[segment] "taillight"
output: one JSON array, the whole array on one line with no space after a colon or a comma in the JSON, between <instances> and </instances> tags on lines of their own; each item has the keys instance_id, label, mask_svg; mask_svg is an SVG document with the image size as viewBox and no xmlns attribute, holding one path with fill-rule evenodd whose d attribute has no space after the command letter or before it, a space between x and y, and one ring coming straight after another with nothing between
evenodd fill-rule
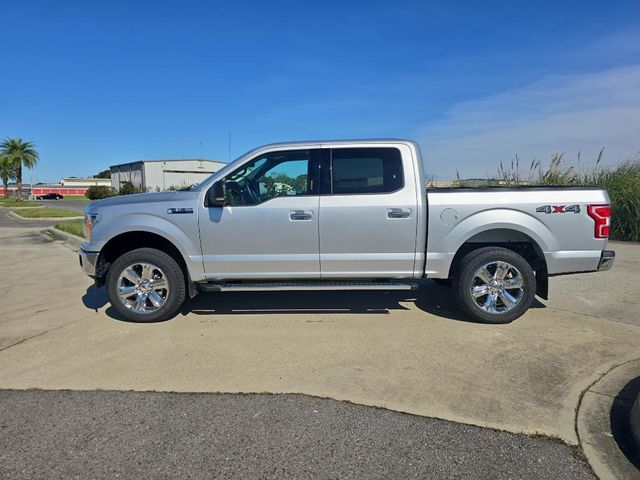
<instances>
[{"instance_id":1,"label":"taillight","mask_svg":"<svg viewBox=\"0 0 640 480\"><path fill-rule=\"evenodd\" d=\"M595 221L594 234L595 238L608 238L610 230L611 209L610 205L588 205L587 210L590 217Z\"/></svg>"}]
</instances>

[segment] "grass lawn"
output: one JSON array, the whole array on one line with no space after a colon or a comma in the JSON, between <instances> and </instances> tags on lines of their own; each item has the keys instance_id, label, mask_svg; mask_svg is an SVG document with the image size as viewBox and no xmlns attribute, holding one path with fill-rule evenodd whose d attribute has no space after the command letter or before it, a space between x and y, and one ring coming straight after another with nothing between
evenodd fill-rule
<instances>
[{"instance_id":1,"label":"grass lawn","mask_svg":"<svg viewBox=\"0 0 640 480\"><path fill-rule=\"evenodd\" d=\"M83 237L83 220L69 220L65 221L59 223L55 225L55 228L71 234L75 235L79 237Z\"/></svg>"},{"instance_id":2,"label":"grass lawn","mask_svg":"<svg viewBox=\"0 0 640 480\"><path fill-rule=\"evenodd\" d=\"M92 201L85 196L83 195L65 195L63 199L57 201L63 201L61 202L68 201L83 201L88 202Z\"/></svg>"},{"instance_id":3,"label":"grass lawn","mask_svg":"<svg viewBox=\"0 0 640 480\"><path fill-rule=\"evenodd\" d=\"M77 212L72 211L59 208L34 208L30 209L17 209L13 211L18 215L27 218L53 218L76 217L81 216L81 214Z\"/></svg>"},{"instance_id":4,"label":"grass lawn","mask_svg":"<svg viewBox=\"0 0 640 480\"><path fill-rule=\"evenodd\" d=\"M36 202L30 201L25 201L17 202L15 198L6 198L0 197L0 206L10 207L35 206L40 205Z\"/></svg>"}]
</instances>

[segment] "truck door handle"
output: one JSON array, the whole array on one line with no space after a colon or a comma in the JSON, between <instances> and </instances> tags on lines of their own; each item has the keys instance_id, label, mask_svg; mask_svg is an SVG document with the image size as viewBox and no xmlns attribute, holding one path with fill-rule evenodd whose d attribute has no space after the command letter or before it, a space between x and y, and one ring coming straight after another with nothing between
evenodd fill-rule
<instances>
[{"instance_id":1,"label":"truck door handle","mask_svg":"<svg viewBox=\"0 0 640 480\"><path fill-rule=\"evenodd\" d=\"M313 216L313 211L296 210L292 210L289 214L290 220L294 221L307 220L311 220Z\"/></svg>"},{"instance_id":2,"label":"truck door handle","mask_svg":"<svg viewBox=\"0 0 640 480\"><path fill-rule=\"evenodd\" d=\"M387 211L387 217L395 219L396 218L406 218L410 217L411 213L411 209L393 208L388 208Z\"/></svg>"}]
</instances>

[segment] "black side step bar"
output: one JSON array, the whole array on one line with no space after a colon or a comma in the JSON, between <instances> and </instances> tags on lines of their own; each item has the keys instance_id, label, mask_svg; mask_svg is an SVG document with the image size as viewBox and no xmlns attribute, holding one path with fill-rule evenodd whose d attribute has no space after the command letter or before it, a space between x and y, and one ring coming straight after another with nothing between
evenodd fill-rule
<instances>
[{"instance_id":1,"label":"black side step bar","mask_svg":"<svg viewBox=\"0 0 640 480\"><path fill-rule=\"evenodd\" d=\"M241 291L309 291L354 290L416 290L419 284L411 282L396 282L388 281L384 282L350 281L288 281L286 282L244 282L222 283L201 283L197 284L198 290L206 292Z\"/></svg>"}]
</instances>

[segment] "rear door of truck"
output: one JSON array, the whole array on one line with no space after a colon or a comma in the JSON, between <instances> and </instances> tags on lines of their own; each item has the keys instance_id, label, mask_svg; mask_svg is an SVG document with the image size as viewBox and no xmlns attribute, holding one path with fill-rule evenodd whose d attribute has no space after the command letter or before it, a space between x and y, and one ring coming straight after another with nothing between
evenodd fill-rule
<instances>
[{"instance_id":1,"label":"rear door of truck","mask_svg":"<svg viewBox=\"0 0 640 480\"><path fill-rule=\"evenodd\" d=\"M319 233L321 278L409 278L413 276L416 248L417 213L416 209L415 174L410 158L409 148L405 145L367 145L360 147L338 147L323 149L322 170L322 194L320 198Z\"/></svg>"}]
</instances>

